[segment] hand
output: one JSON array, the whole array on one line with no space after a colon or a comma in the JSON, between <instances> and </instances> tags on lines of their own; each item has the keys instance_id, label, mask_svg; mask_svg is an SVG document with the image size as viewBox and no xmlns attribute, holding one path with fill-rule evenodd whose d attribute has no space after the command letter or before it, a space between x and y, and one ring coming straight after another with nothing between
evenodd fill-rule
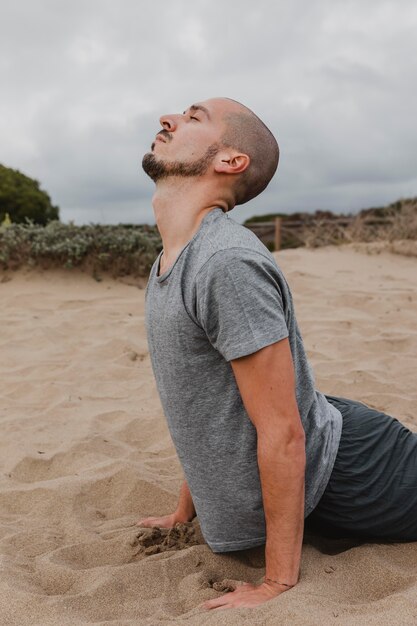
<instances>
[{"instance_id":1,"label":"hand","mask_svg":"<svg viewBox=\"0 0 417 626\"><path fill-rule=\"evenodd\" d=\"M226 580L222 584L223 588L235 589L218 598L204 602L200 607L207 610L211 609L218 610L241 607L252 608L271 600L287 590L285 587L281 587L277 585L271 584L265 582L258 586L250 583L244 583L240 581Z\"/></svg>"},{"instance_id":2,"label":"hand","mask_svg":"<svg viewBox=\"0 0 417 626\"><path fill-rule=\"evenodd\" d=\"M160 517L148 517L140 520L135 524L140 527L150 527L169 528L173 528L177 522L185 523L191 520L183 518L175 512L172 514Z\"/></svg>"}]
</instances>

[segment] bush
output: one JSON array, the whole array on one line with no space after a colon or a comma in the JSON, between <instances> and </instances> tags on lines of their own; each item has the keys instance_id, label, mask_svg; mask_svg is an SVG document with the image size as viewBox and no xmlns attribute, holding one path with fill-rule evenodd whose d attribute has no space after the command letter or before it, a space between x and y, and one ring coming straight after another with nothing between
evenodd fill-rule
<instances>
[{"instance_id":1,"label":"bush","mask_svg":"<svg viewBox=\"0 0 417 626\"><path fill-rule=\"evenodd\" d=\"M59 211L58 207L52 205L51 200L48 194L40 188L38 181L30 178L18 171L4 166L0 164L0 224L4 219L7 212L10 215L11 221L15 223L25 223L28 219L35 223L45 225L50 221L59 219Z\"/></svg>"},{"instance_id":2,"label":"bush","mask_svg":"<svg viewBox=\"0 0 417 626\"><path fill-rule=\"evenodd\" d=\"M16 269L24 265L52 268L60 267L69 268L78 267L86 270L94 275L99 271L110 272L114 277L126 275L146 276L162 246L160 236L155 226L140 225L127 228L123 226L97 225L79 226L52 221L44 227L36 224L13 224L6 228L0 229L0 267L4 269Z\"/></svg>"}]
</instances>

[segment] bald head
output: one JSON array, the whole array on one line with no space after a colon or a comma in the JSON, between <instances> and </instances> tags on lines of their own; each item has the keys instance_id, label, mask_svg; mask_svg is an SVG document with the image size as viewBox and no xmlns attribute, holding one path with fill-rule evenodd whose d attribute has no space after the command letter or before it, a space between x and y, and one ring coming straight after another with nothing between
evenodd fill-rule
<instances>
[{"instance_id":1,"label":"bald head","mask_svg":"<svg viewBox=\"0 0 417 626\"><path fill-rule=\"evenodd\" d=\"M219 142L226 147L231 147L249 156L250 160L250 166L237 177L233 189L236 205L244 204L258 195L266 188L276 171L279 159L279 149L277 141L271 132L255 113L240 103L229 99L225 99L234 104L224 115L225 131Z\"/></svg>"},{"instance_id":2,"label":"bald head","mask_svg":"<svg viewBox=\"0 0 417 626\"><path fill-rule=\"evenodd\" d=\"M273 176L278 166L279 154L278 144L270 131L255 113L240 103L228 98L214 98L190 106L182 113L169 114L161 116L160 121L162 128L152 146L152 151L144 156L143 167L155 182L171 177L175 178L205 176L205 182L209 181L212 186L212 194L217 202L221 202L230 210L236 205L246 203L264 190Z\"/></svg>"}]
</instances>

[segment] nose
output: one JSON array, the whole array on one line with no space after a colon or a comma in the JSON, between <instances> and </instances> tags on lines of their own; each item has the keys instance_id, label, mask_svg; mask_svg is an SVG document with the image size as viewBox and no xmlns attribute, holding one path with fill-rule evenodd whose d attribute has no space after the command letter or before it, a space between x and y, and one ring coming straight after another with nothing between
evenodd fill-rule
<instances>
[{"instance_id":1,"label":"nose","mask_svg":"<svg viewBox=\"0 0 417 626\"><path fill-rule=\"evenodd\" d=\"M173 114L171 115L164 115L160 117L160 123L163 128L169 132L170 132L174 131L177 127L177 122L176 117L177 119L178 115Z\"/></svg>"}]
</instances>

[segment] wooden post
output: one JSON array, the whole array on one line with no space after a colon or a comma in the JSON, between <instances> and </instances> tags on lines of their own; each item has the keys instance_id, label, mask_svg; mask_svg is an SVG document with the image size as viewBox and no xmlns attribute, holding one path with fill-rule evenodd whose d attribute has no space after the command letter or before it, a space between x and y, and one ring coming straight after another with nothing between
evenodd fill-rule
<instances>
[{"instance_id":1,"label":"wooden post","mask_svg":"<svg viewBox=\"0 0 417 626\"><path fill-rule=\"evenodd\" d=\"M281 223L282 221L280 217L276 217L275 220L275 232L274 245L274 249L276 252L280 250L281 246Z\"/></svg>"}]
</instances>

